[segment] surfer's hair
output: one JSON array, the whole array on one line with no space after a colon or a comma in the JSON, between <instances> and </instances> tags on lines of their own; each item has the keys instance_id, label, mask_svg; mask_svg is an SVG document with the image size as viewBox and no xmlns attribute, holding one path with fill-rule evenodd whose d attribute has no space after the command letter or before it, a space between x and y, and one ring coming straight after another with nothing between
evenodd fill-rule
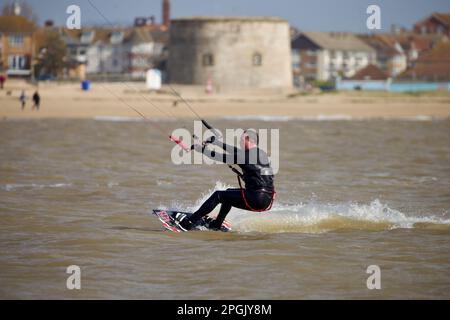
<instances>
[{"instance_id":1,"label":"surfer's hair","mask_svg":"<svg viewBox=\"0 0 450 320\"><path fill-rule=\"evenodd\" d=\"M245 132L244 133L249 140L257 145L259 144L259 136L257 132L253 129L247 129L243 131Z\"/></svg>"}]
</instances>

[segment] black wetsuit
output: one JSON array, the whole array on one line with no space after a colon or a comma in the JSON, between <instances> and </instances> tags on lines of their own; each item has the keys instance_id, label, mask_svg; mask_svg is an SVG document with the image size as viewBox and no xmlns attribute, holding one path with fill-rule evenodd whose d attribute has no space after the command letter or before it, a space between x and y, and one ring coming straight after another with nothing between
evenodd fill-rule
<instances>
[{"instance_id":1,"label":"black wetsuit","mask_svg":"<svg viewBox=\"0 0 450 320\"><path fill-rule=\"evenodd\" d=\"M36 92L35 92L32 97L34 104L32 108L34 109L35 107L38 111L39 110L40 104L40 95Z\"/></svg>"},{"instance_id":2,"label":"black wetsuit","mask_svg":"<svg viewBox=\"0 0 450 320\"><path fill-rule=\"evenodd\" d=\"M222 204L218 216L214 222L212 227L219 228L232 207L248 210L263 210L268 208L272 202L273 194L274 193L273 174L266 152L256 147L245 151L228 145L218 141L214 143L223 149L229 154L220 154L203 148L203 153L211 159L220 161L229 164L237 164L241 169L242 173L241 177L245 184L245 200L242 198L242 192L240 188L232 188L221 191L215 191L202 205L194 214L190 219L193 224L208 214L220 203ZM248 207L245 201L246 200L251 209Z\"/></svg>"}]
</instances>

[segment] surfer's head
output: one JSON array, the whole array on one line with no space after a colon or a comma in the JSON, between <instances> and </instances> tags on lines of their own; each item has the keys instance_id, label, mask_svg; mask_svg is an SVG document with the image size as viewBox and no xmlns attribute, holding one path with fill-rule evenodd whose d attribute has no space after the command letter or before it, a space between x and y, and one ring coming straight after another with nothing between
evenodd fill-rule
<instances>
[{"instance_id":1,"label":"surfer's head","mask_svg":"<svg viewBox=\"0 0 450 320\"><path fill-rule=\"evenodd\" d=\"M259 141L259 137L257 132L253 129L246 129L241 136L240 141L240 145L241 149L247 150L258 146Z\"/></svg>"}]
</instances>

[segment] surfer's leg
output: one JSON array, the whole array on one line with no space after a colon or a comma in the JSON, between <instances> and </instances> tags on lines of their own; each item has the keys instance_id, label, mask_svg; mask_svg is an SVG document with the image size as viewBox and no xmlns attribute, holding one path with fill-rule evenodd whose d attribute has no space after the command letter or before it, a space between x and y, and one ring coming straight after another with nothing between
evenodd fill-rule
<instances>
[{"instance_id":1,"label":"surfer's leg","mask_svg":"<svg viewBox=\"0 0 450 320\"><path fill-rule=\"evenodd\" d=\"M224 191L215 191L201 206L190 218L191 223L195 223L203 217L210 213L220 202L220 193Z\"/></svg>"},{"instance_id":2,"label":"surfer's leg","mask_svg":"<svg viewBox=\"0 0 450 320\"><path fill-rule=\"evenodd\" d=\"M221 226L225 219L225 218L231 209L232 207L232 205L228 203L223 203L221 206L219 213L215 220L210 223L210 228L213 228L220 229Z\"/></svg>"},{"instance_id":3,"label":"surfer's leg","mask_svg":"<svg viewBox=\"0 0 450 320\"><path fill-rule=\"evenodd\" d=\"M222 192L220 196L220 202L222 203L221 208L217 217L209 226L213 228L220 229L222 224L232 207L243 209L247 209L244 201L242 197L241 189L228 189Z\"/></svg>"},{"instance_id":4,"label":"surfer's leg","mask_svg":"<svg viewBox=\"0 0 450 320\"><path fill-rule=\"evenodd\" d=\"M245 204L242 198L240 189L228 189L223 191L215 191L190 218L191 223L196 223L200 219L208 214L213 211L216 206L220 203L222 204L221 210L223 218L223 220L230 210L232 206L244 209L245 208Z\"/></svg>"},{"instance_id":5,"label":"surfer's leg","mask_svg":"<svg viewBox=\"0 0 450 320\"><path fill-rule=\"evenodd\" d=\"M220 211L216 219L209 226L213 228L220 229L222 224L232 207L234 207L245 210L250 210L242 196L242 191L239 189L229 189L220 194L220 201L222 204ZM246 192L246 198L249 203L253 208L258 209L262 209L267 208L270 204L272 200L272 196L270 194L263 192Z\"/></svg>"},{"instance_id":6,"label":"surfer's leg","mask_svg":"<svg viewBox=\"0 0 450 320\"><path fill-rule=\"evenodd\" d=\"M191 215L187 220L184 215L183 219L180 219L179 222L180 226L185 229L188 230L192 229L201 218L202 218L212 211L220 202L220 193L223 191L215 191L201 206L198 210Z\"/></svg>"}]
</instances>

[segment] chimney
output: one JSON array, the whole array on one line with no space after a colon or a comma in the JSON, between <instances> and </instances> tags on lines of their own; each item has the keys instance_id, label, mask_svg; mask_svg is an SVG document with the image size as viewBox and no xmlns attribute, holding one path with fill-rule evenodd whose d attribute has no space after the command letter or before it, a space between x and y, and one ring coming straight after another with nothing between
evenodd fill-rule
<instances>
[{"instance_id":1,"label":"chimney","mask_svg":"<svg viewBox=\"0 0 450 320\"><path fill-rule=\"evenodd\" d=\"M163 0L163 15L162 19L163 23L164 26L169 27L170 23L170 0Z\"/></svg>"},{"instance_id":2,"label":"chimney","mask_svg":"<svg viewBox=\"0 0 450 320\"><path fill-rule=\"evenodd\" d=\"M134 21L134 26L136 27L140 27L145 25L146 23L146 18L142 17L136 17Z\"/></svg>"}]
</instances>

